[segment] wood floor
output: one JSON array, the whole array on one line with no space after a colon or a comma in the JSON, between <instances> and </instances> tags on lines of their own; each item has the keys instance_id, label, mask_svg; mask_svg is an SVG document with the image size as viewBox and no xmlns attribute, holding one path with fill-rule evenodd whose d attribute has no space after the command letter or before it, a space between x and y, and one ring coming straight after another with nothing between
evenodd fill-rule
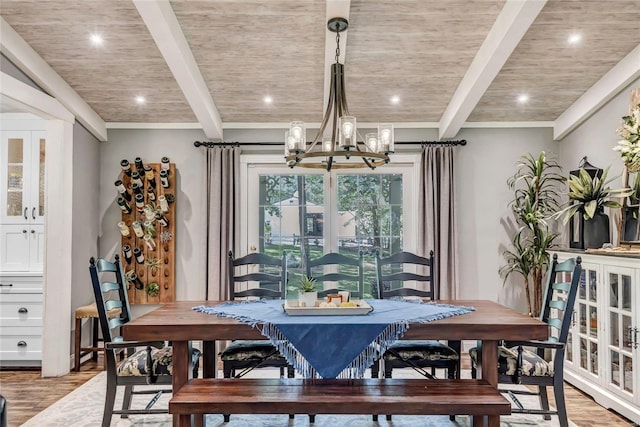
<instances>
[{"instance_id":1,"label":"wood floor","mask_svg":"<svg viewBox=\"0 0 640 427\"><path fill-rule=\"evenodd\" d=\"M89 361L82 365L80 372L73 372L60 378L40 378L40 371L0 371L0 394L7 398L8 418L8 427L17 427L32 417L93 377L103 369L101 357L97 362ZM569 418L579 427L600 427L604 426L613 427L624 426L628 427L634 424L612 411L607 410L599 406L590 397L566 383L565 390ZM463 370L469 363L463 359ZM553 397L550 392L550 397L553 402Z\"/></svg>"}]
</instances>

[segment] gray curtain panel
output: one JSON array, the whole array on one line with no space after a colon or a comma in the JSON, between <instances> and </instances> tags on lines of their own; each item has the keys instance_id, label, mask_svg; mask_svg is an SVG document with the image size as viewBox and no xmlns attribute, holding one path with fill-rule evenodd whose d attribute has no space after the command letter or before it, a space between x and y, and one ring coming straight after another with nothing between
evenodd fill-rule
<instances>
[{"instance_id":1,"label":"gray curtain panel","mask_svg":"<svg viewBox=\"0 0 640 427\"><path fill-rule=\"evenodd\" d=\"M419 187L419 229L418 250L421 255L428 256L430 250L434 249L435 257L435 270L439 287L439 295L436 289L436 297L442 299L456 299L458 295L456 248L456 239L454 159L454 146L428 146L423 151L421 157Z\"/></svg>"},{"instance_id":2,"label":"gray curtain panel","mask_svg":"<svg viewBox=\"0 0 640 427\"><path fill-rule=\"evenodd\" d=\"M229 298L227 265L228 253L230 249L237 253L239 236L240 194L240 157L241 149L237 147L213 147L207 149L207 212L208 216L207 231L208 238L207 251L207 300L225 300Z\"/></svg>"}]
</instances>

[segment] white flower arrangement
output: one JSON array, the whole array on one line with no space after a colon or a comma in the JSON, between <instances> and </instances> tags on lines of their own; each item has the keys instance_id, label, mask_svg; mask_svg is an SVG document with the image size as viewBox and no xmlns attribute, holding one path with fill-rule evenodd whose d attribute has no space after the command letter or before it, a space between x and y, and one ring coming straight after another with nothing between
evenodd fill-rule
<instances>
[{"instance_id":1,"label":"white flower arrangement","mask_svg":"<svg viewBox=\"0 0 640 427\"><path fill-rule=\"evenodd\" d=\"M618 143L614 150L619 152L625 164L632 171L636 171L640 170L640 105L639 103L631 113L631 114L622 118L623 123L621 128L617 129L617 134L623 138Z\"/></svg>"}]
</instances>

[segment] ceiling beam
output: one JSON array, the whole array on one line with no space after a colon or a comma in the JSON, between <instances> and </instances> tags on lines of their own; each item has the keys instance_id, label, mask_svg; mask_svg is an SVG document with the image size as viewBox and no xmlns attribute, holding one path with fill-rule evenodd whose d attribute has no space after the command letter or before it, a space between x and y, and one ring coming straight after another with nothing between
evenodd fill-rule
<instances>
[{"instance_id":1,"label":"ceiling beam","mask_svg":"<svg viewBox=\"0 0 640 427\"><path fill-rule=\"evenodd\" d=\"M557 118L554 124L554 140L558 140L562 139L604 105L628 85L640 76L640 45L638 45L579 98Z\"/></svg>"},{"instance_id":2,"label":"ceiling beam","mask_svg":"<svg viewBox=\"0 0 640 427\"><path fill-rule=\"evenodd\" d=\"M133 1L162 55L206 135L209 139L223 139L223 129L221 117L202 75L178 21L168 0L133 0Z\"/></svg>"},{"instance_id":3,"label":"ceiling beam","mask_svg":"<svg viewBox=\"0 0 640 427\"><path fill-rule=\"evenodd\" d=\"M107 141L107 132L105 123L95 111L37 52L0 16L0 51L26 75L50 95L56 99L93 135L100 141Z\"/></svg>"},{"instance_id":4,"label":"ceiling beam","mask_svg":"<svg viewBox=\"0 0 640 427\"><path fill-rule=\"evenodd\" d=\"M0 80L3 82L0 86L0 103L7 104L29 112L45 119L57 119L66 121L70 123L74 123L75 119L74 115L66 109L64 105L51 96L3 72L0 72Z\"/></svg>"},{"instance_id":5,"label":"ceiling beam","mask_svg":"<svg viewBox=\"0 0 640 427\"><path fill-rule=\"evenodd\" d=\"M545 5L547 0L507 0L503 8L455 92L440 120L439 137L442 139L455 137L494 79L502 68L511 54Z\"/></svg>"},{"instance_id":6,"label":"ceiling beam","mask_svg":"<svg viewBox=\"0 0 640 427\"><path fill-rule=\"evenodd\" d=\"M350 11L350 0L326 0L326 18L324 23L325 33L325 57L324 90L324 102L322 108L323 114L327 106L329 98L331 78L331 66L335 62L336 34L328 30L326 26L328 21L332 18L337 17L341 17L348 20ZM348 27L346 32L342 32L340 36L340 53L339 62L344 64L346 55L346 48Z\"/></svg>"}]
</instances>

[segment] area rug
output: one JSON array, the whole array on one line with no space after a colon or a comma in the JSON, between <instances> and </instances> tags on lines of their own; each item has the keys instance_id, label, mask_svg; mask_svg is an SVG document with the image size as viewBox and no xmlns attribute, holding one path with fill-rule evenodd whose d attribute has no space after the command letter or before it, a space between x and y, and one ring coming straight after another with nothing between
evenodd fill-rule
<instances>
[{"instance_id":1,"label":"area rug","mask_svg":"<svg viewBox=\"0 0 640 427\"><path fill-rule=\"evenodd\" d=\"M469 416L457 416L455 421L450 421L448 416L406 416L394 415L391 421L387 421L384 416L380 416L378 422L373 422L371 415L317 415L314 424L310 424L308 415L297 413L292 421L287 415L254 415L232 414L229 423L224 423L221 415L206 415L206 427L359 427L456 427L469 426ZM106 379L106 373L102 372L22 425L26 427L97 427L101 425ZM127 419L122 419L117 415L113 416L111 427L171 427L171 415L134 415ZM555 416L549 421L544 421L541 416L517 414L501 418L501 427L526 427L533 426L550 427L559 425ZM149 395L134 396L132 408L143 408L147 402ZM411 370L394 370L394 377L399 377L415 375ZM169 394L160 399L154 408L166 407L169 399ZM251 376L273 376L274 372L267 373L268 369L261 369ZM116 399L116 408L122 403L121 386ZM576 425L570 422L571 427Z\"/></svg>"}]
</instances>

